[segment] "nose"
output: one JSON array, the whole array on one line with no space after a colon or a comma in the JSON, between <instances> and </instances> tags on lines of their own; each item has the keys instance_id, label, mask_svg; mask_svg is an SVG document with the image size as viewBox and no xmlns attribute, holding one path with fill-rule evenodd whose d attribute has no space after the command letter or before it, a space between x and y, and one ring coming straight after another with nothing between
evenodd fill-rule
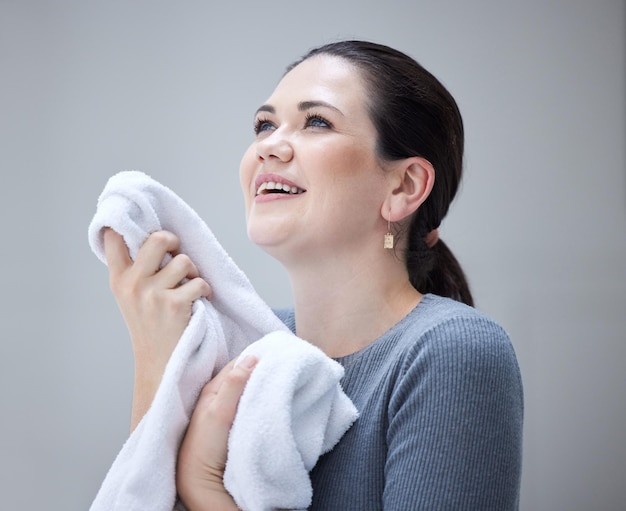
<instances>
[{"instance_id":1,"label":"nose","mask_svg":"<svg viewBox=\"0 0 626 511\"><path fill-rule=\"evenodd\" d=\"M293 157L293 148L289 140L279 129L274 131L269 135L257 142L256 151L257 159L260 161L266 161L276 159L282 162L289 162Z\"/></svg>"}]
</instances>

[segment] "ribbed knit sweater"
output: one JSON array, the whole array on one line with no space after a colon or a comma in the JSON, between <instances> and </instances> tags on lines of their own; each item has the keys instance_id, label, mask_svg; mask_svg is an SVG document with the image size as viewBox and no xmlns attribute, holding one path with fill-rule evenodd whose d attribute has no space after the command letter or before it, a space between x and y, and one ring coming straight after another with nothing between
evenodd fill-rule
<instances>
[{"instance_id":1,"label":"ribbed knit sweater","mask_svg":"<svg viewBox=\"0 0 626 511\"><path fill-rule=\"evenodd\" d=\"M346 368L342 386L360 412L360 417L332 451L322 456L311 473L313 492L312 510L333 511L449 510L505 511L518 509L521 463L523 400L521 377L513 348L505 331L492 320L472 308L452 300L434 295L425 295L421 302L404 318L378 339L360 351L337 359ZM295 323L293 310L284 309L275 312L295 333Z\"/></svg>"}]
</instances>

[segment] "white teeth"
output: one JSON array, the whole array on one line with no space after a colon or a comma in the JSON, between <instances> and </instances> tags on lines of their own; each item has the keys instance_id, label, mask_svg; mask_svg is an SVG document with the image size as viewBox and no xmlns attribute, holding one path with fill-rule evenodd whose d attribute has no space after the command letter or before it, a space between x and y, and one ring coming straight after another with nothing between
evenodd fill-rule
<instances>
[{"instance_id":1,"label":"white teeth","mask_svg":"<svg viewBox=\"0 0 626 511\"><path fill-rule=\"evenodd\" d=\"M281 190L288 193L293 194L299 194L305 191L296 186L270 181L261 183L257 190L257 195L270 190Z\"/></svg>"}]
</instances>

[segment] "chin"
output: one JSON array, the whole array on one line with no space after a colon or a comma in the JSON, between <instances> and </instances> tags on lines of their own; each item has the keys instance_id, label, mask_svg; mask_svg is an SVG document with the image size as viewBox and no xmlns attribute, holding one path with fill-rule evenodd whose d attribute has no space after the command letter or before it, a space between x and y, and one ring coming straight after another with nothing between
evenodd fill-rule
<instances>
[{"instance_id":1,"label":"chin","mask_svg":"<svg viewBox=\"0 0 626 511\"><path fill-rule=\"evenodd\" d=\"M271 229L267 226L249 225L247 231L248 239L265 251L270 252L271 248L278 246L284 242L286 238L285 234L280 232L280 229Z\"/></svg>"},{"instance_id":2,"label":"chin","mask_svg":"<svg viewBox=\"0 0 626 511\"><path fill-rule=\"evenodd\" d=\"M251 241L268 255L283 265L287 265L291 261L301 259L302 251L295 246L293 240L283 232L271 233L266 230L260 231L249 230L248 236Z\"/></svg>"}]
</instances>

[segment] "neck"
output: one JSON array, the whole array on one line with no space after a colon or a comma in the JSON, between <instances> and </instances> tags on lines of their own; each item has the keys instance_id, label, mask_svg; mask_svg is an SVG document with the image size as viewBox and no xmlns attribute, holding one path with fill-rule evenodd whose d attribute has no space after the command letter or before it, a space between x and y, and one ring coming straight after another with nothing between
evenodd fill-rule
<instances>
[{"instance_id":1,"label":"neck","mask_svg":"<svg viewBox=\"0 0 626 511\"><path fill-rule=\"evenodd\" d=\"M334 357L343 356L358 351L378 338L410 312L422 298L421 294L413 288L409 281L405 266L390 250L369 259L362 255L360 259L352 255L344 261L335 256L332 264L303 264L287 268L293 288L297 335L319 347L328 355Z\"/></svg>"}]
</instances>

